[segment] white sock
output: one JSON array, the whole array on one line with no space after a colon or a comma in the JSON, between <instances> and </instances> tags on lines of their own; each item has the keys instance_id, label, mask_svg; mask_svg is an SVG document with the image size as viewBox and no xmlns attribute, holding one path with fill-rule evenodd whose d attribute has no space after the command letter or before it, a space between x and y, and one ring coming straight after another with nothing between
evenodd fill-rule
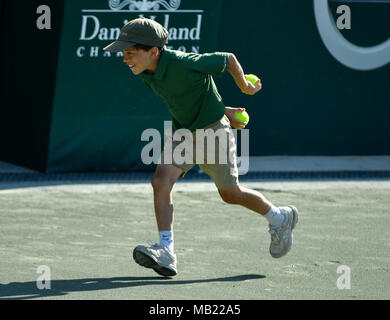
<instances>
[{"instance_id":1,"label":"white sock","mask_svg":"<svg viewBox=\"0 0 390 320\"><path fill-rule=\"evenodd\" d=\"M160 242L160 246L167 248L173 255L174 251L174 246L173 235L173 231L165 230L167 231L161 231L159 232Z\"/></svg>"},{"instance_id":2,"label":"white sock","mask_svg":"<svg viewBox=\"0 0 390 320\"><path fill-rule=\"evenodd\" d=\"M283 221L284 221L284 217L280 212L279 208L275 207L276 206L271 205L271 207L267 214L263 216L268 220L268 221L270 225L274 226L278 226L282 225Z\"/></svg>"}]
</instances>

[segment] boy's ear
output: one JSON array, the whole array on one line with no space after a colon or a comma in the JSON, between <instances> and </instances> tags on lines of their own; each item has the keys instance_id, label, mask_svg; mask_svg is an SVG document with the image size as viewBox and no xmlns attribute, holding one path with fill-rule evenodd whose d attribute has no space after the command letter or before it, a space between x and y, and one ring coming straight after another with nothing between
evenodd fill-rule
<instances>
[{"instance_id":1,"label":"boy's ear","mask_svg":"<svg viewBox=\"0 0 390 320\"><path fill-rule=\"evenodd\" d=\"M153 56L157 57L159 53L159 49L157 47L153 47L152 50Z\"/></svg>"}]
</instances>

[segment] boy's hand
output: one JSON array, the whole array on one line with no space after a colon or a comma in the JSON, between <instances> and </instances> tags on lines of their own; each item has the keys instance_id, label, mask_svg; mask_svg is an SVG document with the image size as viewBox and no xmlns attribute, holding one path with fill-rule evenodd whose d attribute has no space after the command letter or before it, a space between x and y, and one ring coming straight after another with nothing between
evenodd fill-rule
<instances>
[{"instance_id":1,"label":"boy's hand","mask_svg":"<svg viewBox=\"0 0 390 320\"><path fill-rule=\"evenodd\" d=\"M254 86L250 81L249 81L245 79L246 83L246 87L245 85L242 89L241 87L242 92L248 95L253 95L255 94L262 89L262 86L260 78L256 83Z\"/></svg>"},{"instance_id":2,"label":"boy's hand","mask_svg":"<svg viewBox=\"0 0 390 320\"><path fill-rule=\"evenodd\" d=\"M234 54L230 53L229 52L228 65L228 70L234 79L237 85L244 94L253 95L255 94L262 89L262 85L260 79L257 81L255 85L254 85L245 78L245 75L241 66Z\"/></svg>"},{"instance_id":3,"label":"boy's hand","mask_svg":"<svg viewBox=\"0 0 390 320\"><path fill-rule=\"evenodd\" d=\"M244 129L247 123L239 121L236 117L235 114L238 112L242 111L246 111L246 109L244 108L239 108L225 107L225 115L229 118L231 126L238 130Z\"/></svg>"}]
</instances>

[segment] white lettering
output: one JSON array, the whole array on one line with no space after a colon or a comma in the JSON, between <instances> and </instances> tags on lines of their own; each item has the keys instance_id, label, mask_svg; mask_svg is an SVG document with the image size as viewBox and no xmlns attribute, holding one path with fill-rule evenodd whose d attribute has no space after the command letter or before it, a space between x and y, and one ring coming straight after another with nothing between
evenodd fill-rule
<instances>
[{"instance_id":1,"label":"white lettering","mask_svg":"<svg viewBox=\"0 0 390 320\"><path fill-rule=\"evenodd\" d=\"M77 50L77 56L80 57L84 57L85 47L81 46L83 47L79 47Z\"/></svg>"},{"instance_id":2,"label":"white lettering","mask_svg":"<svg viewBox=\"0 0 390 320\"><path fill-rule=\"evenodd\" d=\"M170 17L167 13L165 16L164 14L164 23L163 25L166 30L168 30L169 25L169 21Z\"/></svg>"},{"instance_id":3,"label":"white lettering","mask_svg":"<svg viewBox=\"0 0 390 320\"><path fill-rule=\"evenodd\" d=\"M173 164L172 159L178 164L216 164L228 164L227 157L229 157L230 162L238 164L231 169L233 175L245 175L249 170L249 129L241 129L241 157L237 158L237 150L236 143L237 129L231 129L228 133L223 129L219 129L215 131L211 129L199 129L195 131L196 139L195 147L193 141L193 133L189 130L184 128L177 130L172 135L172 121L164 121L164 164ZM152 137L152 141L147 144L141 151L141 160L145 165L153 164L162 164L161 153L161 137L159 131L155 129L147 129L142 134L141 141L149 141ZM205 137L207 140L207 157L205 157ZM180 142L173 151L173 141ZM194 146L196 153L196 159L194 159Z\"/></svg>"},{"instance_id":4,"label":"white lettering","mask_svg":"<svg viewBox=\"0 0 390 320\"><path fill-rule=\"evenodd\" d=\"M99 47L95 46L96 47L91 47L90 50L90 57L98 57L99 51Z\"/></svg>"},{"instance_id":5,"label":"white lettering","mask_svg":"<svg viewBox=\"0 0 390 320\"><path fill-rule=\"evenodd\" d=\"M95 38L98 34L100 26L100 23L97 17L93 16L83 16L82 22L82 26L80 40L91 40ZM87 30L88 20L89 20L92 19L92 23L94 23L94 29L92 33L89 37L85 36L87 35Z\"/></svg>"},{"instance_id":6,"label":"white lettering","mask_svg":"<svg viewBox=\"0 0 390 320\"><path fill-rule=\"evenodd\" d=\"M113 41L117 40L120 34L120 29L118 28L110 28L110 35L109 40Z\"/></svg>"},{"instance_id":7,"label":"white lettering","mask_svg":"<svg viewBox=\"0 0 390 320\"><path fill-rule=\"evenodd\" d=\"M195 27L193 28L182 27L178 28L174 27L169 28L170 15L165 15L164 20L164 27L168 30L169 34L169 40L200 40L201 29L202 23L202 15L197 15L197 22Z\"/></svg>"},{"instance_id":8,"label":"white lettering","mask_svg":"<svg viewBox=\"0 0 390 320\"><path fill-rule=\"evenodd\" d=\"M237 164L238 168L238 175L244 175L248 173L249 169L249 129L245 129L239 130L233 129L233 134L229 140L229 157L230 161L234 161L236 159ZM238 140L237 137L238 131L240 131L241 137L240 142L241 140L241 153L240 151L241 156L237 156L237 146L234 142ZM232 168L232 170L236 171L236 168Z\"/></svg>"},{"instance_id":9,"label":"white lettering","mask_svg":"<svg viewBox=\"0 0 390 320\"><path fill-rule=\"evenodd\" d=\"M193 138L192 134L189 130L185 129L178 129L180 130L176 130L173 136L173 140L176 141L182 141L182 142L176 146L173 154L173 158L177 164L192 164L193 162ZM184 141L181 140L184 136Z\"/></svg>"},{"instance_id":10,"label":"white lettering","mask_svg":"<svg viewBox=\"0 0 390 320\"><path fill-rule=\"evenodd\" d=\"M172 164L172 135L173 137L172 128L172 121L164 121L164 133L165 137L164 146L164 163L167 164Z\"/></svg>"},{"instance_id":11,"label":"white lettering","mask_svg":"<svg viewBox=\"0 0 390 320\"><path fill-rule=\"evenodd\" d=\"M179 31L178 40L188 40L189 38L189 28L179 28Z\"/></svg>"},{"instance_id":12,"label":"white lettering","mask_svg":"<svg viewBox=\"0 0 390 320\"><path fill-rule=\"evenodd\" d=\"M337 20L337 28L341 30L346 29L351 29L351 11L348 5L339 5L337 9L337 14L343 14L339 16Z\"/></svg>"},{"instance_id":13,"label":"white lettering","mask_svg":"<svg viewBox=\"0 0 390 320\"><path fill-rule=\"evenodd\" d=\"M337 268L337 273L342 274L337 280L336 284L338 289L342 290L347 289L351 289L351 268L345 265L342 265Z\"/></svg>"},{"instance_id":14,"label":"white lettering","mask_svg":"<svg viewBox=\"0 0 390 320\"><path fill-rule=\"evenodd\" d=\"M170 28L169 31L169 40L177 40L177 29L175 28Z\"/></svg>"},{"instance_id":15,"label":"white lettering","mask_svg":"<svg viewBox=\"0 0 390 320\"><path fill-rule=\"evenodd\" d=\"M168 307L160 306L157 303L156 307L150 307L149 312L150 315L176 315L177 318L180 318L182 314L184 307L174 307L166 306Z\"/></svg>"},{"instance_id":16,"label":"white lettering","mask_svg":"<svg viewBox=\"0 0 390 320\"><path fill-rule=\"evenodd\" d=\"M99 34L98 38L100 39L98 40L109 40L108 33L108 29L106 28L101 28Z\"/></svg>"},{"instance_id":17,"label":"white lettering","mask_svg":"<svg viewBox=\"0 0 390 320\"><path fill-rule=\"evenodd\" d=\"M207 143L207 164L216 164L215 154L218 148L219 155L219 159L218 164L227 164L227 153L226 155L227 147L227 135L224 129L219 129L215 131L211 129L205 129L207 130L200 129L202 130L196 130L196 164L204 164L204 141L206 137ZM217 136L220 141L217 145L216 140Z\"/></svg>"},{"instance_id":18,"label":"white lettering","mask_svg":"<svg viewBox=\"0 0 390 320\"><path fill-rule=\"evenodd\" d=\"M142 150L141 155L142 162L147 165L149 165L153 163L158 163L161 153L161 136L159 131L155 129L147 129L142 133L141 137L141 141L149 141L152 137L152 141L147 144ZM152 156L151 154L152 151Z\"/></svg>"},{"instance_id":19,"label":"white lettering","mask_svg":"<svg viewBox=\"0 0 390 320\"><path fill-rule=\"evenodd\" d=\"M41 274L38 278L36 282L37 288L40 290L47 289L51 289L51 272L49 267L45 265L40 265L37 269L37 273L40 274Z\"/></svg>"},{"instance_id":20,"label":"white lettering","mask_svg":"<svg viewBox=\"0 0 390 320\"><path fill-rule=\"evenodd\" d=\"M202 20L202 15L197 15L197 26L190 31L190 39L193 40L200 40L200 36Z\"/></svg>"},{"instance_id":21,"label":"white lettering","mask_svg":"<svg viewBox=\"0 0 390 320\"><path fill-rule=\"evenodd\" d=\"M36 13L38 14L42 14L42 15L38 17L36 24L38 29L40 30L47 29L51 29L51 11L49 6L45 5L41 5L37 7L37 9Z\"/></svg>"}]
</instances>

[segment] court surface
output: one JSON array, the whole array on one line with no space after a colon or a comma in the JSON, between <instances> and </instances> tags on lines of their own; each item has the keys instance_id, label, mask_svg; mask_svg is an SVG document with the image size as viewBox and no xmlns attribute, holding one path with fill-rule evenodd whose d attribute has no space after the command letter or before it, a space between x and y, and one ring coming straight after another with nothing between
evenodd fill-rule
<instances>
[{"instance_id":1,"label":"court surface","mask_svg":"<svg viewBox=\"0 0 390 320\"><path fill-rule=\"evenodd\" d=\"M158 237L154 215L152 187L147 183L101 183L36 185L23 188L3 185L0 189L0 275L0 299L126 299L135 300L240 299L244 300L285 299L389 299L390 295L390 214L390 180L362 181L333 181L273 181L243 182L242 185L262 192L270 201L279 206L293 204L299 209L300 219L294 233L294 244L289 256L273 260L268 251L270 240L267 223L264 218L244 208L223 203L211 182L180 182L174 187L175 223L175 251L178 257L178 275L171 279L162 278L151 270L140 267L132 260L132 249L139 244L145 244L148 239L156 242ZM38 290L39 276L36 269L43 265L51 280L49 289ZM346 285L347 268L350 276L350 289L339 289L337 283Z\"/></svg>"}]
</instances>

